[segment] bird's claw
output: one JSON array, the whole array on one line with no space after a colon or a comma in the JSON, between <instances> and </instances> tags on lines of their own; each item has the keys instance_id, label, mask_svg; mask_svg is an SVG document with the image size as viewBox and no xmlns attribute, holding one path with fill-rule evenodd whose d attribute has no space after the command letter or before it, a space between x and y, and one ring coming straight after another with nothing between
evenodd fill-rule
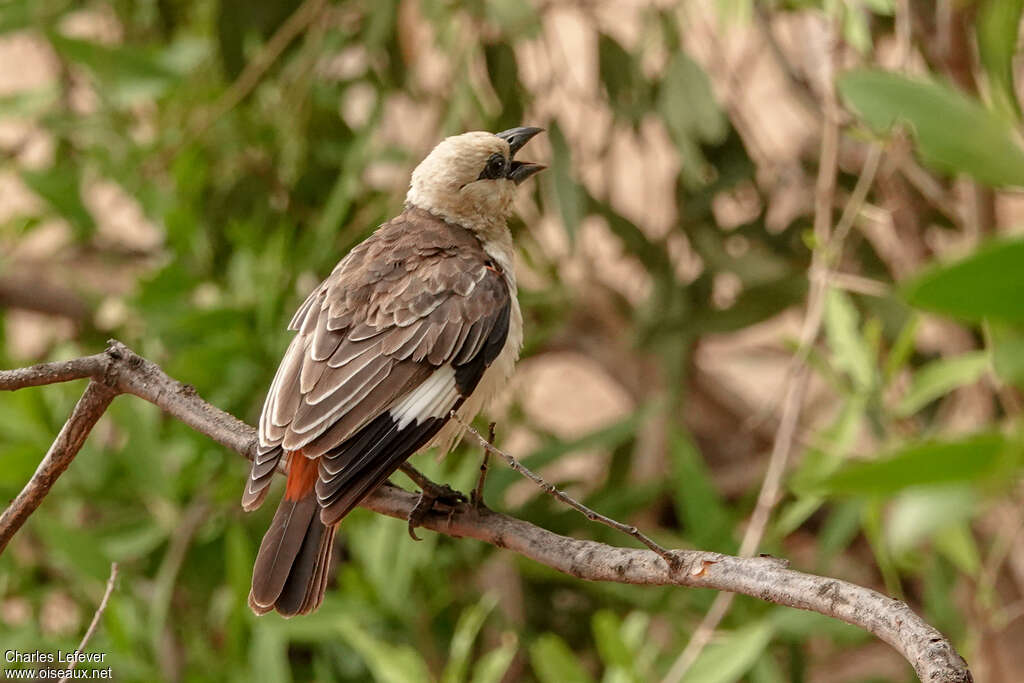
<instances>
[{"instance_id":1,"label":"bird's claw","mask_svg":"<svg viewBox=\"0 0 1024 683\"><path fill-rule=\"evenodd\" d=\"M427 480L418 481L421 487L421 492L416 504L409 514L408 519L408 533L412 539L418 541L422 540L415 532L416 528L422 525L424 519L434 507L436 502L453 508L457 504L467 502L467 496L445 484L436 484Z\"/></svg>"}]
</instances>

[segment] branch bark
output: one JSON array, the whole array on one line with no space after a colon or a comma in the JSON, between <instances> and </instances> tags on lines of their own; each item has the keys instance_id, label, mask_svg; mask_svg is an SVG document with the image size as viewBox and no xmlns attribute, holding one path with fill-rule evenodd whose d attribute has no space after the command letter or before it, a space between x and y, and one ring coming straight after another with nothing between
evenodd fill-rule
<instances>
[{"instance_id":1,"label":"branch bark","mask_svg":"<svg viewBox=\"0 0 1024 683\"><path fill-rule=\"evenodd\" d=\"M930 683L966 683L974 681L966 664L946 637L915 614L905 603L842 580L789 570L787 561L768 557L743 558L694 550L674 550L675 568L654 550L619 547L563 536L521 520L470 504L458 504L446 510L433 510L424 517L422 527L450 536L476 539L517 553L556 570L581 579L644 585L674 585L740 593L781 605L818 612L865 629L894 647L914 668L921 680ZM21 369L0 371L0 391L89 378L89 385L32 479L0 518L0 552L41 502L60 473L64 471L111 400L120 393L133 394L148 401L217 442L251 459L257 440L255 429L201 399L192 387L170 378L155 364L140 357L119 342L111 341L106 353ZM406 519L418 500L416 495L386 484L369 496L361 505L380 514Z\"/></svg>"}]
</instances>

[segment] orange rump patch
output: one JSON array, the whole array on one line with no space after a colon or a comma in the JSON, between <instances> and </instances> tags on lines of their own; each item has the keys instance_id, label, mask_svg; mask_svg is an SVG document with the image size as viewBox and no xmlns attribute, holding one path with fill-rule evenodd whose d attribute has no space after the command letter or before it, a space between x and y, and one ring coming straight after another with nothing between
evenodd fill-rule
<instances>
[{"instance_id":1,"label":"orange rump patch","mask_svg":"<svg viewBox=\"0 0 1024 683\"><path fill-rule=\"evenodd\" d=\"M290 453L289 467L284 500L298 500L312 492L318 477L318 460L305 457L300 449Z\"/></svg>"}]
</instances>

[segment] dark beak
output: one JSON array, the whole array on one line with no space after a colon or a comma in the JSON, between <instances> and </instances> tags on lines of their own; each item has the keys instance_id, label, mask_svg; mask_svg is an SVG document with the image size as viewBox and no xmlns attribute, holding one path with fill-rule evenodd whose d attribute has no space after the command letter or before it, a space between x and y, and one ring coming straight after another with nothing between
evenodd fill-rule
<instances>
[{"instance_id":1,"label":"dark beak","mask_svg":"<svg viewBox=\"0 0 1024 683\"><path fill-rule=\"evenodd\" d=\"M534 174L545 169L546 166L530 162L514 161L510 164L509 170L506 175L507 178L512 180L518 185Z\"/></svg>"},{"instance_id":2,"label":"dark beak","mask_svg":"<svg viewBox=\"0 0 1024 683\"><path fill-rule=\"evenodd\" d=\"M510 149L510 157L514 158L517 152L531 139L544 129L536 127L519 127L496 133L496 136L507 141ZM534 174L544 169L545 166L531 162L511 161L506 177L512 180L518 185Z\"/></svg>"},{"instance_id":3,"label":"dark beak","mask_svg":"<svg viewBox=\"0 0 1024 683\"><path fill-rule=\"evenodd\" d=\"M534 136L543 131L543 129L535 127L518 127L497 133L494 135L507 141L509 145L511 158L514 158L517 152Z\"/></svg>"}]
</instances>

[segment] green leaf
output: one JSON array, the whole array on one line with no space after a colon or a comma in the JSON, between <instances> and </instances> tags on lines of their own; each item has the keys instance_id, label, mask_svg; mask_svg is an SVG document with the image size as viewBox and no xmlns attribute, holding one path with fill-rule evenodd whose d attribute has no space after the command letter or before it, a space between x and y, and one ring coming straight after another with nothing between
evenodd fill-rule
<instances>
[{"instance_id":1,"label":"green leaf","mask_svg":"<svg viewBox=\"0 0 1024 683\"><path fill-rule=\"evenodd\" d=\"M876 14L887 16L891 16L894 12L894 0L861 0L861 4L872 12Z\"/></svg>"},{"instance_id":2,"label":"green leaf","mask_svg":"<svg viewBox=\"0 0 1024 683\"><path fill-rule=\"evenodd\" d=\"M962 572L969 576L977 576L981 566L980 552L967 520L962 520L938 531L933 538L933 542L936 548Z\"/></svg>"},{"instance_id":3,"label":"green leaf","mask_svg":"<svg viewBox=\"0 0 1024 683\"><path fill-rule=\"evenodd\" d=\"M164 93L177 79L177 75L150 52L127 46L108 46L89 41L67 37L51 31L47 36L53 48L65 59L88 68L100 82L100 90L118 104L124 106L158 97Z\"/></svg>"},{"instance_id":4,"label":"green leaf","mask_svg":"<svg viewBox=\"0 0 1024 683\"><path fill-rule=\"evenodd\" d=\"M22 170L21 176L26 185L53 208L59 215L70 223L77 236L81 239L91 235L95 228L93 218L83 203L80 190L81 184L80 170L71 160L63 159L50 168L39 170Z\"/></svg>"},{"instance_id":5,"label":"green leaf","mask_svg":"<svg viewBox=\"0 0 1024 683\"><path fill-rule=\"evenodd\" d=\"M872 47L872 39L868 14L859 6L843 3L842 20L842 31L844 40L848 43L862 55L868 54Z\"/></svg>"},{"instance_id":6,"label":"green leaf","mask_svg":"<svg viewBox=\"0 0 1024 683\"><path fill-rule=\"evenodd\" d=\"M887 515L884 534L886 542L893 555L898 557L906 555L923 542L944 530L948 530L970 519L976 507L977 497L968 485L957 484L909 490L900 494L890 507ZM962 546L962 539L946 539L952 544L950 548L958 554L958 559L966 562L963 547L953 548L953 544Z\"/></svg>"},{"instance_id":7,"label":"green leaf","mask_svg":"<svg viewBox=\"0 0 1024 683\"><path fill-rule=\"evenodd\" d=\"M491 85L501 104L501 111L494 129L499 130L519 126L523 119L524 95L522 86L519 80L519 68L515 50L506 42L496 42L483 45L483 52Z\"/></svg>"},{"instance_id":8,"label":"green leaf","mask_svg":"<svg viewBox=\"0 0 1024 683\"><path fill-rule=\"evenodd\" d=\"M998 377L1004 382L1015 385L1019 388L1024 388L1024 331L1020 327L999 323L991 323L986 327L987 333L988 345L992 358L993 368Z\"/></svg>"},{"instance_id":9,"label":"green leaf","mask_svg":"<svg viewBox=\"0 0 1024 683\"><path fill-rule=\"evenodd\" d=\"M548 175L553 186L564 227L570 239L574 240L583 217L585 200L582 192L571 174L572 162L568 143L557 124L553 123L548 132L552 150L552 160L551 169Z\"/></svg>"},{"instance_id":10,"label":"green leaf","mask_svg":"<svg viewBox=\"0 0 1024 683\"><path fill-rule=\"evenodd\" d=\"M488 16L503 32L509 39L527 37L535 34L541 24L538 15L532 4L524 0L488 0L486 7Z\"/></svg>"},{"instance_id":11,"label":"green leaf","mask_svg":"<svg viewBox=\"0 0 1024 683\"><path fill-rule=\"evenodd\" d=\"M700 656L682 679L684 683L731 683L740 679L754 664L768 645L774 630L771 621L762 620L733 632L722 640L708 647Z\"/></svg>"},{"instance_id":12,"label":"green leaf","mask_svg":"<svg viewBox=\"0 0 1024 683\"><path fill-rule=\"evenodd\" d=\"M538 638L529 648L530 660L534 672L541 683L589 683L593 680L577 660L575 655L565 642L558 636L552 633L546 633Z\"/></svg>"},{"instance_id":13,"label":"green leaf","mask_svg":"<svg viewBox=\"0 0 1024 683\"><path fill-rule=\"evenodd\" d=\"M485 595L478 603L469 607L463 611L456 625L451 641L449 659L441 678L442 683L458 683L464 681L473 644L487 616L495 606L496 601L493 597Z\"/></svg>"},{"instance_id":14,"label":"green leaf","mask_svg":"<svg viewBox=\"0 0 1024 683\"><path fill-rule=\"evenodd\" d=\"M987 0L983 5L977 19L977 37L980 60L988 78L988 90L994 106L1000 111L1014 119L1019 118L1020 110L1014 83L1013 62L1024 3L1024 0Z\"/></svg>"},{"instance_id":15,"label":"green leaf","mask_svg":"<svg viewBox=\"0 0 1024 683\"><path fill-rule=\"evenodd\" d=\"M706 464L690 438L677 430L671 430L670 443L672 497L677 516L683 521L688 540L702 548L730 553L736 549L729 510L716 489Z\"/></svg>"},{"instance_id":16,"label":"green leaf","mask_svg":"<svg viewBox=\"0 0 1024 683\"><path fill-rule=\"evenodd\" d=\"M833 494L873 495L883 496L891 494L911 486L967 481L974 480L994 470L1008 445L1006 439L998 434L983 433L957 441L932 441L910 444L871 461L863 461L850 464L825 480L822 488Z\"/></svg>"},{"instance_id":17,"label":"green leaf","mask_svg":"<svg viewBox=\"0 0 1024 683\"><path fill-rule=\"evenodd\" d=\"M281 629L277 628L277 624L268 620L261 620L254 625L249 653L250 663L250 670L249 679L258 683L289 683L292 679L287 655L288 643Z\"/></svg>"},{"instance_id":18,"label":"green leaf","mask_svg":"<svg viewBox=\"0 0 1024 683\"><path fill-rule=\"evenodd\" d=\"M886 382L890 381L908 362L915 349L916 335L920 322L920 316L916 313L911 315L908 321L903 326L893 343L885 362L883 373Z\"/></svg>"},{"instance_id":19,"label":"green leaf","mask_svg":"<svg viewBox=\"0 0 1024 683\"><path fill-rule=\"evenodd\" d=\"M622 46L618 41L604 33L600 33L598 40L598 56L599 76L607 91L609 103L617 111L628 119L633 120L639 113L641 76L632 56Z\"/></svg>"},{"instance_id":20,"label":"green leaf","mask_svg":"<svg viewBox=\"0 0 1024 683\"><path fill-rule=\"evenodd\" d=\"M1024 323L1024 239L992 241L982 246L965 258L954 263L932 267L916 277L904 286L904 295L910 304L916 307L969 320L987 318Z\"/></svg>"},{"instance_id":21,"label":"green leaf","mask_svg":"<svg viewBox=\"0 0 1024 683\"><path fill-rule=\"evenodd\" d=\"M678 52L669 64L661 81L657 102L657 108L679 150L679 158L682 164L683 178L692 186L699 185L707 179L708 164L700 148L701 143L720 144L728 134L728 123L717 103L708 77L699 64L682 52Z\"/></svg>"},{"instance_id":22,"label":"green leaf","mask_svg":"<svg viewBox=\"0 0 1024 683\"><path fill-rule=\"evenodd\" d=\"M967 352L957 357L939 359L924 366L915 373L909 390L898 405L895 411L896 416L903 417L911 415L935 400L957 388L977 381L989 367L989 354L984 351Z\"/></svg>"},{"instance_id":23,"label":"green leaf","mask_svg":"<svg viewBox=\"0 0 1024 683\"><path fill-rule=\"evenodd\" d=\"M227 582L234 594L236 600L243 603L247 598L252 570L251 565L254 559L254 551L240 524L234 523L228 526L224 546L225 557L224 562Z\"/></svg>"},{"instance_id":24,"label":"green leaf","mask_svg":"<svg viewBox=\"0 0 1024 683\"><path fill-rule=\"evenodd\" d=\"M718 18L724 26L734 25L745 26L749 24L753 8L753 0L716 0Z\"/></svg>"},{"instance_id":25,"label":"green leaf","mask_svg":"<svg viewBox=\"0 0 1024 683\"><path fill-rule=\"evenodd\" d=\"M502 633L502 644L484 655L479 659L474 667L471 683L500 683L508 670L518 649L518 639L513 631Z\"/></svg>"},{"instance_id":26,"label":"green leaf","mask_svg":"<svg viewBox=\"0 0 1024 683\"><path fill-rule=\"evenodd\" d=\"M354 621L346 619L337 622L336 628L352 648L358 652L374 675L375 680L384 683L407 683L411 681L431 681L428 667L416 650L407 645L396 645L382 640L370 634Z\"/></svg>"},{"instance_id":27,"label":"green leaf","mask_svg":"<svg viewBox=\"0 0 1024 683\"><path fill-rule=\"evenodd\" d=\"M838 620L818 613L784 607L775 607L769 611L767 617L774 629L773 635L778 640L805 643L810 636L827 636L839 642L862 642L870 638L862 630Z\"/></svg>"},{"instance_id":28,"label":"green leaf","mask_svg":"<svg viewBox=\"0 0 1024 683\"><path fill-rule=\"evenodd\" d=\"M617 668L625 672L634 673L633 668L635 658L634 654L624 640L622 630L622 623L615 613L607 609L600 609L594 615L591 622L595 643L602 661L607 668Z\"/></svg>"},{"instance_id":29,"label":"green leaf","mask_svg":"<svg viewBox=\"0 0 1024 683\"><path fill-rule=\"evenodd\" d=\"M827 294L825 307L824 324L829 345L833 351L833 364L849 376L857 390L863 391L869 389L874 381L874 359L859 329L859 315L848 295L836 289L830 289Z\"/></svg>"},{"instance_id":30,"label":"green leaf","mask_svg":"<svg viewBox=\"0 0 1024 683\"><path fill-rule=\"evenodd\" d=\"M53 22L62 13L68 9L69 0L42 2L38 0L4 0L0 5L0 34L20 30Z\"/></svg>"},{"instance_id":31,"label":"green leaf","mask_svg":"<svg viewBox=\"0 0 1024 683\"><path fill-rule=\"evenodd\" d=\"M862 501L852 500L840 501L835 505L822 525L818 538L819 567L826 564L842 551L856 538L860 531L860 522Z\"/></svg>"},{"instance_id":32,"label":"green leaf","mask_svg":"<svg viewBox=\"0 0 1024 683\"><path fill-rule=\"evenodd\" d=\"M31 117L39 115L59 101L59 88L53 85L47 85L25 91L0 96L0 115L7 117Z\"/></svg>"},{"instance_id":33,"label":"green leaf","mask_svg":"<svg viewBox=\"0 0 1024 683\"><path fill-rule=\"evenodd\" d=\"M702 309L687 318L684 322L686 328L702 334L713 334L734 331L745 328L772 317L783 311L804 298L807 290L807 279L802 275L787 275L777 279L743 288L733 304L724 310Z\"/></svg>"},{"instance_id":34,"label":"green leaf","mask_svg":"<svg viewBox=\"0 0 1024 683\"><path fill-rule=\"evenodd\" d=\"M893 73L875 70L854 70L841 77L838 82L839 91L848 104L875 130L884 132L897 123L909 124L915 136L918 150L924 162L939 170L953 174L966 173L984 183L995 186L1024 186L1024 153L1012 124L1006 119L985 108L982 104L947 85L936 82L919 80Z\"/></svg>"}]
</instances>

